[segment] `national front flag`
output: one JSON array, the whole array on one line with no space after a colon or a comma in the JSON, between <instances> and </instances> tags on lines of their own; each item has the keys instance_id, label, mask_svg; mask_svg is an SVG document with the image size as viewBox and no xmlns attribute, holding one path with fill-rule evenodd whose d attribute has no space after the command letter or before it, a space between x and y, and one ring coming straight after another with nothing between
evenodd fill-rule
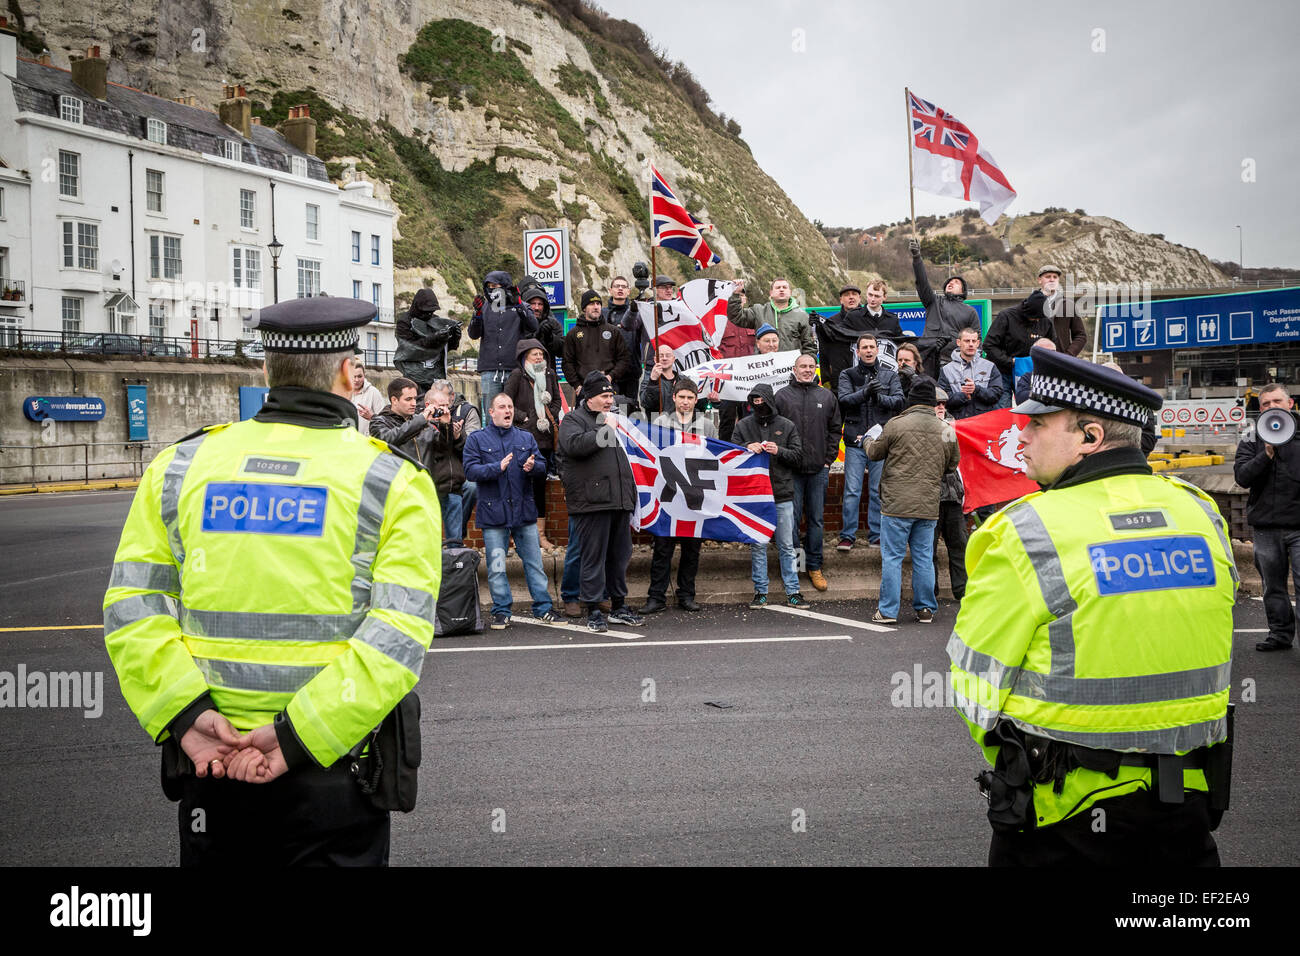
<instances>
[{"instance_id":1,"label":"national front flag","mask_svg":"<svg viewBox=\"0 0 1300 956\"><path fill-rule=\"evenodd\" d=\"M651 208L653 228L652 244L671 249L695 260L697 270L721 263L720 257L714 254L703 238L701 229L710 229L689 213L662 175L652 166L652 191Z\"/></svg>"},{"instance_id":2,"label":"national front flag","mask_svg":"<svg viewBox=\"0 0 1300 956\"><path fill-rule=\"evenodd\" d=\"M770 481L769 456L718 440L609 414L607 419L621 439L638 487L637 504L632 519L632 527L652 534L766 544L775 532L777 517Z\"/></svg>"},{"instance_id":3,"label":"national front flag","mask_svg":"<svg viewBox=\"0 0 1300 956\"><path fill-rule=\"evenodd\" d=\"M978 202L982 218L991 226L1016 197L1016 193L991 155L971 130L949 113L908 91L914 186L930 193Z\"/></svg>"},{"instance_id":4,"label":"national front flag","mask_svg":"<svg viewBox=\"0 0 1300 956\"><path fill-rule=\"evenodd\" d=\"M1026 466L1020 450L1020 434L1029 416L1015 414L1009 409L998 409L954 422L961 454L959 468L965 488L963 512L968 513L986 505L1010 501L1040 490L1040 486L1026 475Z\"/></svg>"}]
</instances>

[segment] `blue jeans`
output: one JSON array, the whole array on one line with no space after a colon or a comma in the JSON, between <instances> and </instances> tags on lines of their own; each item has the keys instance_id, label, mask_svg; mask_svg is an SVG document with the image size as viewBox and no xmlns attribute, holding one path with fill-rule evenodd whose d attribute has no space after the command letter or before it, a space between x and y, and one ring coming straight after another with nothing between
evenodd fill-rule
<instances>
[{"instance_id":1,"label":"blue jeans","mask_svg":"<svg viewBox=\"0 0 1300 956\"><path fill-rule=\"evenodd\" d=\"M535 523L510 527L482 528L487 559L488 580L492 603L491 614L511 616L512 597L506 569L506 554L512 537L517 552L523 563L527 584L532 600L532 612L535 617L553 609L541 555Z\"/></svg>"},{"instance_id":2,"label":"blue jeans","mask_svg":"<svg viewBox=\"0 0 1300 956\"><path fill-rule=\"evenodd\" d=\"M795 553L792 543L794 523L793 501L776 502L777 525L773 540L777 545L782 582L788 596L799 592L799 581L795 563ZM751 547L751 577L756 593L768 594L767 544L752 543Z\"/></svg>"},{"instance_id":3,"label":"blue jeans","mask_svg":"<svg viewBox=\"0 0 1300 956\"><path fill-rule=\"evenodd\" d=\"M1003 408L1007 408L1011 407L1017 403L1014 396L1014 378L1013 373L1001 372L1003 383L1003 392L998 407Z\"/></svg>"},{"instance_id":4,"label":"blue jeans","mask_svg":"<svg viewBox=\"0 0 1300 956\"><path fill-rule=\"evenodd\" d=\"M841 538L855 542L860 525L860 502L865 471L868 483L868 509L867 522L869 543L877 544L880 536L880 509L879 484L884 462L870 460L860 447L845 443L845 470Z\"/></svg>"},{"instance_id":5,"label":"blue jeans","mask_svg":"<svg viewBox=\"0 0 1300 956\"><path fill-rule=\"evenodd\" d=\"M509 372L502 370L480 372L481 392L481 403L483 420L485 424L490 420L489 411L492 398L503 391Z\"/></svg>"},{"instance_id":6,"label":"blue jeans","mask_svg":"<svg viewBox=\"0 0 1300 956\"><path fill-rule=\"evenodd\" d=\"M478 497L477 484L471 481L465 481L460 495L461 507L461 527L459 536L463 539L468 536L468 526Z\"/></svg>"},{"instance_id":7,"label":"blue jeans","mask_svg":"<svg viewBox=\"0 0 1300 956\"><path fill-rule=\"evenodd\" d=\"M1255 564L1260 573L1263 590L1263 598L1270 641L1290 645L1294 642L1296 617L1288 593L1288 569L1297 589L1297 605L1300 605L1300 531L1275 528L1252 528Z\"/></svg>"},{"instance_id":8,"label":"blue jeans","mask_svg":"<svg viewBox=\"0 0 1300 956\"><path fill-rule=\"evenodd\" d=\"M791 535L792 547L798 550L800 546L799 529L801 519L807 518L807 531L803 541L805 557L805 567L807 571L820 570L823 562L825 499L830 469L824 467L814 474L794 474L793 517Z\"/></svg>"},{"instance_id":9,"label":"blue jeans","mask_svg":"<svg viewBox=\"0 0 1300 956\"><path fill-rule=\"evenodd\" d=\"M460 495L439 493L438 496L442 511L443 540L463 540L462 529L462 500Z\"/></svg>"},{"instance_id":10,"label":"blue jeans","mask_svg":"<svg viewBox=\"0 0 1300 956\"><path fill-rule=\"evenodd\" d=\"M918 611L924 609L937 610L935 595L935 572L933 564L933 548L936 519L905 518L882 515L881 549L882 553L882 573L878 611L884 617L897 619L901 601L901 564L911 546L913 608Z\"/></svg>"}]
</instances>

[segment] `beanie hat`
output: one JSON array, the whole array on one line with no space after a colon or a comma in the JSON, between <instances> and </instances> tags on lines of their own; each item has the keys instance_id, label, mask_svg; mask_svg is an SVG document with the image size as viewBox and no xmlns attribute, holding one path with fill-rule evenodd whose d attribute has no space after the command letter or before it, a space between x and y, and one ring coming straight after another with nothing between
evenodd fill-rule
<instances>
[{"instance_id":1,"label":"beanie hat","mask_svg":"<svg viewBox=\"0 0 1300 956\"><path fill-rule=\"evenodd\" d=\"M587 306L593 302L599 303L602 301L600 295L593 290L588 289L582 293L580 300L580 307L583 311Z\"/></svg>"},{"instance_id":2,"label":"beanie hat","mask_svg":"<svg viewBox=\"0 0 1300 956\"><path fill-rule=\"evenodd\" d=\"M770 324L764 322L757 330L755 334L755 340L767 334L778 334L778 330Z\"/></svg>"},{"instance_id":3,"label":"beanie hat","mask_svg":"<svg viewBox=\"0 0 1300 956\"><path fill-rule=\"evenodd\" d=\"M907 406L924 405L932 407L937 405L935 381L927 376L917 374L914 379L907 396Z\"/></svg>"},{"instance_id":4,"label":"beanie hat","mask_svg":"<svg viewBox=\"0 0 1300 956\"><path fill-rule=\"evenodd\" d=\"M603 372L593 371L587 374L582 384L582 397L584 401L604 393L614 393L615 389Z\"/></svg>"}]
</instances>

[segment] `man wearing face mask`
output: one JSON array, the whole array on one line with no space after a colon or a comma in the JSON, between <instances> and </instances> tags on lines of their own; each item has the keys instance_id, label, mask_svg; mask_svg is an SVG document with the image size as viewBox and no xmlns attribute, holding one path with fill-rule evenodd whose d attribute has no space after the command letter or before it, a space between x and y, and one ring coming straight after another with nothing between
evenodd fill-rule
<instances>
[{"instance_id":1,"label":"man wearing face mask","mask_svg":"<svg viewBox=\"0 0 1300 956\"><path fill-rule=\"evenodd\" d=\"M516 365L516 352L519 338L537 335L539 323L532 310L521 303L517 290L513 289L510 273L494 270L486 276L483 283L483 294L474 299L474 316L468 328L469 339L480 340L478 365L481 381L481 399L484 419L488 414L492 397L504 390L505 381Z\"/></svg>"},{"instance_id":2,"label":"man wearing face mask","mask_svg":"<svg viewBox=\"0 0 1300 956\"><path fill-rule=\"evenodd\" d=\"M520 296L538 322L538 330L536 339L545 350L553 357L558 357L562 351L564 333L560 321L553 316L546 291L541 286L533 276L525 276L521 286Z\"/></svg>"}]
</instances>

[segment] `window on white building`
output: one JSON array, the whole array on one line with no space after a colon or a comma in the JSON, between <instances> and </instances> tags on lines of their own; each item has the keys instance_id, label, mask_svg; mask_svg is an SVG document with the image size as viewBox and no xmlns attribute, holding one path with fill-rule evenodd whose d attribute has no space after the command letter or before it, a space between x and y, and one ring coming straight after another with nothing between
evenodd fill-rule
<instances>
[{"instance_id":1,"label":"window on white building","mask_svg":"<svg viewBox=\"0 0 1300 956\"><path fill-rule=\"evenodd\" d=\"M260 262L261 250L235 246L232 250L232 277L234 287L251 290L260 290L261 274Z\"/></svg>"},{"instance_id":2,"label":"window on white building","mask_svg":"<svg viewBox=\"0 0 1300 956\"><path fill-rule=\"evenodd\" d=\"M382 292L382 285L378 283L372 283L372 296L371 300L373 305L377 307L380 305Z\"/></svg>"},{"instance_id":3,"label":"window on white building","mask_svg":"<svg viewBox=\"0 0 1300 956\"><path fill-rule=\"evenodd\" d=\"M222 139L222 145L223 155L227 160L242 161L242 144L238 142Z\"/></svg>"},{"instance_id":4,"label":"window on white building","mask_svg":"<svg viewBox=\"0 0 1300 956\"><path fill-rule=\"evenodd\" d=\"M82 298L63 296L61 308L62 320L62 331L66 333L73 333L80 332L82 327L83 303Z\"/></svg>"},{"instance_id":5,"label":"window on white building","mask_svg":"<svg viewBox=\"0 0 1300 956\"><path fill-rule=\"evenodd\" d=\"M149 118L147 121L147 139L151 142L165 145L167 142L167 124L160 120Z\"/></svg>"},{"instance_id":6,"label":"window on white building","mask_svg":"<svg viewBox=\"0 0 1300 956\"><path fill-rule=\"evenodd\" d=\"M241 228L254 229L256 222L255 214L256 202L256 196L254 190L240 189L240 216Z\"/></svg>"},{"instance_id":7,"label":"window on white building","mask_svg":"<svg viewBox=\"0 0 1300 956\"><path fill-rule=\"evenodd\" d=\"M79 98L69 95L60 95L60 119L79 124L83 124L83 102Z\"/></svg>"},{"instance_id":8,"label":"window on white building","mask_svg":"<svg viewBox=\"0 0 1300 956\"><path fill-rule=\"evenodd\" d=\"M351 236L351 258L353 262L358 263L361 261L361 233L357 231L352 231Z\"/></svg>"},{"instance_id":9,"label":"window on white building","mask_svg":"<svg viewBox=\"0 0 1300 956\"><path fill-rule=\"evenodd\" d=\"M167 334L167 322L166 307L164 303L155 304L151 303L149 307L149 315L150 335L156 338L164 338Z\"/></svg>"},{"instance_id":10,"label":"window on white building","mask_svg":"<svg viewBox=\"0 0 1300 956\"><path fill-rule=\"evenodd\" d=\"M85 222L65 220L62 224L63 267L91 270L98 270L98 224Z\"/></svg>"},{"instance_id":11,"label":"window on white building","mask_svg":"<svg viewBox=\"0 0 1300 956\"><path fill-rule=\"evenodd\" d=\"M19 318L12 316L0 316L0 347L17 347L20 333L20 327Z\"/></svg>"},{"instance_id":12,"label":"window on white building","mask_svg":"<svg viewBox=\"0 0 1300 956\"><path fill-rule=\"evenodd\" d=\"M353 280L352 284L353 290L353 299L360 299L362 292L362 280Z\"/></svg>"},{"instance_id":13,"label":"window on white building","mask_svg":"<svg viewBox=\"0 0 1300 956\"><path fill-rule=\"evenodd\" d=\"M297 297L301 298L318 295L320 291L320 276L321 264L320 260L297 259Z\"/></svg>"},{"instance_id":14,"label":"window on white building","mask_svg":"<svg viewBox=\"0 0 1300 956\"><path fill-rule=\"evenodd\" d=\"M377 235L371 235L371 257L372 265L380 265L380 237Z\"/></svg>"},{"instance_id":15,"label":"window on white building","mask_svg":"<svg viewBox=\"0 0 1300 956\"><path fill-rule=\"evenodd\" d=\"M149 212L164 213L164 173L156 170L146 169L146 190L147 208Z\"/></svg>"},{"instance_id":16,"label":"window on white building","mask_svg":"<svg viewBox=\"0 0 1300 956\"><path fill-rule=\"evenodd\" d=\"M182 268L181 249L181 237L160 235L150 235L150 277L154 279L177 279L181 277Z\"/></svg>"},{"instance_id":17,"label":"window on white building","mask_svg":"<svg viewBox=\"0 0 1300 956\"><path fill-rule=\"evenodd\" d=\"M308 164L306 158L298 156L290 156L291 170L291 174L298 177L304 178L308 178Z\"/></svg>"},{"instance_id":18,"label":"window on white building","mask_svg":"<svg viewBox=\"0 0 1300 956\"><path fill-rule=\"evenodd\" d=\"M58 156L59 184L59 196L74 197L80 197L80 154L68 151L60 150Z\"/></svg>"},{"instance_id":19,"label":"window on white building","mask_svg":"<svg viewBox=\"0 0 1300 956\"><path fill-rule=\"evenodd\" d=\"M319 240L319 206L312 204L306 204L306 216L305 220L306 236L307 240Z\"/></svg>"}]
</instances>

